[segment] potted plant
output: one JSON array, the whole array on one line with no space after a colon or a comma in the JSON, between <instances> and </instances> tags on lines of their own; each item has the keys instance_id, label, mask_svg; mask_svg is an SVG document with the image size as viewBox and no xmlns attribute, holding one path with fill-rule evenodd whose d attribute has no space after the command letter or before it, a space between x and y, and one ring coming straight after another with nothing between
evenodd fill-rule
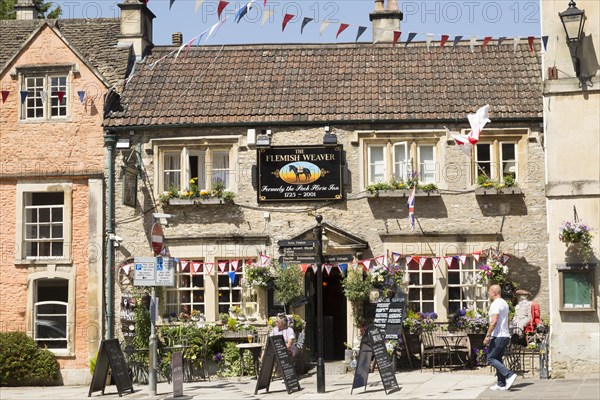
<instances>
[{"instance_id":1,"label":"potted plant","mask_svg":"<svg viewBox=\"0 0 600 400\"><path fill-rule=\"evenodd\" d=\"M229 311L232 318L237 319L240 315L241 317L241 310L239 306L233 306L231 307L230 307Z\"/></svg>"},{"instance_id":2,"label":"potted plant","mask_svg":"<svg viewBox=\"0 0 600 400\"><path fill-rule=\"evenodd\" d=\"M273 282L275 289L275 296L277 300L285 305L287 311L289 308L291 313L290 305L293 301L303 296L304 295L303 282L303 275L299 265L287 265L287 268L274 268L275 270Z\"/></svg>"},{"instance_id":3,"label":"potted plant","mask_svg":"<svg viewBox=\"0 0 600 400\"><path fill-rule=\"evenodd\" d=\"M273 272L270 266L264 266L254 263L248 266L247 266L244 272L244 277L242 281L242 285L246 287L253 288L267 288L270 282L273 278Z\"/></svg>"},{"instance_id":4,"label":"potted plant","mask_svg":"<svg viewBox=\"0 0 600 400\"><path fill-rule=\"evenodd\" d=\"M485 285L489 283L493 283L501 285L506 282L507 274L508 276L509 271L508 267L500 262L500 261L490 257L487 264L482 266L478 267L479 279L478 279L480 284Z\"/></svg>"},{"instance_id":5,"label":"potted plant","mask_svg":"<svg viewBox=\"0 0 600 400\"><path fill-rule=\"evenodd\" d=\"M580 258L585 263L589 262L592 252L592 240L593 236L591 232L591 228L582 221L578 221L572 222L568 221L564 221L559 228L559 240L568 246L567 255L573 258Z\"/></svg>"},{"instance_id":6,"label":"potted plant","mask_svg":"<svg viewBox=\"0 0 600 400\"><path fill-rule=\"evenodd\" d=\"M363 308L363 303L369 298L369 294L372 286L372 275L368 274L363 274L361 270L357 271L352 269L342 281L342 286L346 297L351 303L355 328L356 326L358 328L362 327L364 321Z\"/></svg>"}]
</instances>

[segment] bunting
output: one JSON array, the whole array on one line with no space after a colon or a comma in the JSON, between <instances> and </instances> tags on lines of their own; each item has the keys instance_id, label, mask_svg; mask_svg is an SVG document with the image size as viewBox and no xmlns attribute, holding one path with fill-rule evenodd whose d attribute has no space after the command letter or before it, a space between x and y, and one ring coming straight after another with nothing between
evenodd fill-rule
<instances>
[{"instance_id":1,"label":"bunting","mask_svg":"<svg viewBox=\"0 0 600 400\"><path fill-rule=\"evenodd\" d=\"M181 260L179 264L180 266L180 272L185 272L189 264L189 261L187 261Z\"/></svg>"},{"instance_id":2,"label":"bunting","mask_svg":"<svg viewBox=\"0 0 600 400\"><path fill-rule=\"evenodd\" d=\"M481 252L476 252L472 253L473 258L474 258L478 263L481 257Z\"/></svg>"},{"instance_id":3,"label":"bunting","mask_svg":"<svg viewBox=\"0 0 600 400\"><path fill-rule=\"evenodd\" d=\"M414 32L410 32L412 33L409 33L407 40L405 44L405 47L409 45L417 35L418 34Z\"/></svg>"},{"instance_id":4,"label":"bunting","mask_svg":"<svg viewBox=\"0 0 600 400\"><path fill-rule=\"evenodd\" d=\"M385 256L381 255L382 256L379 256L375 258L376 262L380 265L385 265L384 260L385 260Z\"/></svg>"},{"instance_id":5,"label":"bunting","mask_svg":"<svg viewBox=\"0 0 600 400\"><path fill-rule=\"evenodd\" d=\"M122 266L122 269L125 275L129 275L129 273L132 268L133 264L129 263Z\"/></svg>"},{"instance_id":6,"label":"bunting","mask_svg":"<svg viewBox=\"0 0 600 400\"><path fill-rule=\"evenodd\" d=\"M217 11L218 19L220 20L222 12L229 4L229 2L222 0L220 0L218 6Z\"/></svg>"},{"instance_id":7,"label":"bunting","mask_svg":"<svg viewBox=\"0 0 600 400\"><path fill-rule=\"evenodd\" d=\"M392 258L394 263L397 263L401 256L401 254L400 253L392 252Z\"/></svg>"},{"instance_id":8,"label":"bunting","mask_svg":"<svg viewBox=\"0 0 600 400\"><path fill-rule=\"evenodd\" d=\"M486 38L485 36L482 46L482 50L483 52L485 48L491 40L492 38L491 36L487 36Z\"/></svg>"},{"instance_id":9,"label":"bunting","mask_svg":"<svg viewBox=\"0 0 600 400\"><path fill-rule=\"evenodd\" d=\"M472 36L474 37L471 37L469 42L470 50L473 54L474 50L474 46L475 46L477 41L477 37L476 36Z\"/></svg>"},{"instance_id":10,"label":"bunting","mask_svg":"<svg viewBox=\"0 0 600 400\"><path fill-rule=\"evenodd\" d=\"M219 262L218 265L218 267L221 272L225 272L225 270L227 266L227 262Z\"/></svg>"},{"instance_id":11,"label":"bunting","mask_svg":"<svg viewBox=\"0 0 600 400\"><path fill-rule=\"evenodd\" d=\"M426 262L427 262L427 258L425 257L420 257L419 256L418 261L420 268L423 268Z\"/></svg>"},{"instance_id":12,"label":"bunting","mask_svg":"<svg viewBox=\"0 0 600 400\"><path fill-rule=\"evenodd\" d=\"M197 13L197 12L200 8L204 2L204 0L196 0L195 3L195 8L194 12Z\"/></svg>"},{"instance_id":13,"label":"bunting","mask_svg":"<svg viewBox=\"0 0 600 400\"><path fill-rule=\"evenodd\" d=\"M300 267L303 274L303 275L306 274L307 271L309 266L308 264L301 264Z\"/></svg>"},{"instance_id":14,"label":"bunting","mask_svg":"<svg viewBox=\"0 0 600 400\"><path fill-rule=\"evenodd\" d=\"M426 39L427 47L428 51L430 51L430 47L431 43L432 42L435 35L433 34L428 33L427 35L426 33Z\"/></svg>"},{"instance_id":15,"label":"bunting","mask_svg":"<svg viewBox=\"0 0 600 400\"><path fill-rule=\"evenodd\" d=\"M463 37L464 36L455 36L453 43L453 47L455 48L456 47Z\"/></svg>"},{"instance_id":16,"label":"bunting","mask_svg":"<svg viewBox=\"0 0 600 400\"><path fill-rule=\"evenodd\" d=\"M207 275L211 275L214 267L214 263L204 263L205 271Z\"/></svg>"},{"instance_id":17,"label":"bunting","mask_svg":"<svg viewBox=\"0 0 600 400\"><path fill-rule=\"evenodd\" d=\"M405 259L406 264L408 265L412 260L412 256L406 256Z\"/></svg>"},{"instance_id":18,"label":"bunting","mask_svg":"<svg viewBox=\"0 0 600 400\"><path fill-rule=\"evenodd\" d=\"M432 257L431 260L432 260L432 264L434 269L437 268L440 262L440 257Z\"/></svg>"},{"instance_id":19,"label":"bunting","mask_svg":"<svg viewBox=\"0 0 600 400\"><path fill-rule=\"evenodd\" d=\"M171 10L172 6L175 1L176 0L170 0L169 7L169 11Z\"/></svg>"},{"instance_id":20,"label":"bunting","mask_svg":"<svg viewBox=\"0 0 600 400\"><path fill-rule=\"evenodd\" d=\"M359 39L364 33L367 29L367 27L363 26L359 26L358 28L356 37L355 42L358 42Z\"/></svg>"},{"instance_id":21,"label":"bunting","mask_svg":"<svg viewBox=\"0 0 600 400\"><path fill-rule=\"evenodd\" d=\"M443 48L448 40L449 39L449 35L442 35L442 39L440 44L440 48Z\"/></svg>"},{"instance_id":22,"label":"bunting","mask_svg":"<svg viewBox=\"0 0 600 400\"><path fill-rule=\"evenodd\" d=\"M261 254L260 256L260 260L261 266L266 266L270 264L270 257Z\"/></svg>"},{"instance_id":23,"label":"bunting","mask_svg":"<svg viewBox=\"0 0 600 400\"><path fill-rule=\"evenodd\" d=\"M497 45L500 46L506 39L506 37L504 36L500 37L498 39Z\"/></svg>"},{"instance_id":24,"label":"bunting","mask_svg":"<svg viewBox=\"0 0 600 400\"><path fill-rule=\"evenodd\" d=\"M506 264L510 258L511 257L507 255L503 255L503 264Z\"/></svg>"},{"instance_id":25,"label":"bunting","mask_svg":"<svg viewBox=\"0 0 600 400\"><path fill-rule=\"evenodd\" d=\"M239 9L236 15L236 22L239 23L241 19L245 16L252 7L252 2L253 4L254 0L252 0L244 6Z\"/></svg>"},{"instance_id":26,"label":"bunting","mask_svg":"<svg viewBox=\"0 0 600 400\"><path fill-rule=\"evenodd\" d=\"M338 39L339 35L345 30L349 27L349 24L343 23L341 23L336 35L336 39Z\"/></svg>"},{"instance_id":27,"label":"bunting","mask_svg":"<svg viewBox=\"0 0 600 400\"><path fill-rule=\"evenodd\" d=\"M86 92L81 90L77 92L80 102L81 103L83 103L85 99L86 93Z\"/></svg>"},{"instance_id":28,"label":"bunting","mask_svg":"<svg viewBox=\"0 0 600 400\"><path fill-rule=\"evenodd\" d=\"M543 51L546 52L547 50L547 48L549 36L542 36Z\"/></svg>"},{"instance_id":29,"label":"bunting","mask_svg":"<svg viewBox=\"0 0 600 400\"><path fill-rule=\"evenodd\" d=\"M364 267L365 271L369 271L370 270L371 260L363 260L359 263L362 263Z\"/></svg>"},{"instance_id":30,"label":"bunting","mask_svg":"<svg viewBox=\"0 0 600 400\"><path fill-rule=\"evenodd\" d=\"M194 272L194 273L198 273L202 265L202 263L200 262L196 262L192 261L192 264L191 262Z\"/></svg>"},{"instance_id":31,"label":"bunting","mask_svg":"<svg viewBox=\"0 0 600 400\"><path fill-rule=\"evenodd\" d=\"M348 265L347 263L342 263L337 265L339 270L342 275L345 275L347 271Z\"/></svg>"},{"instance_id":32,"label":"bunting","mask_svg":"<svg viewBox=\"0 0 600 400\"><path fill-rule=\"evenodd\" d=\"M3 90L1 91L2 103L5 103L9 95L10 91L6 90Z\"/></svg>"},{"instance_id":33,"label":"bunting","mask_svg":"<svg viewBox=\"0 0 600 400\"><path fill-rule=\"evenodd\" d=\"M302 22L301 27L301 36L303 33L303 31L307 24L314 20L314 19L309 17L305 17Z\"/></svg>"},{"instance_id":34,"label":"bunting","mask_svg":"<svg viewBox=\"0 0 600 400\"><path fill-rule=\"evenodd\" d=\"M261 24L261 28L263 27L265 23L269 20L273 13L273 11L271 10L264 10L262 19Z\"/></svg>"},{"instance_id":35,"label":"bunting","mask_svg":"<svg viewBox=\"0 0 600 400\"><path fill-rule=\"evenodd\" d=\"M227 273L227 274L232 285L236 284L235 283L236 277L236 273L233 271L231 271Z\"/></svg>"},{"instance_id":36,"label":"bunting","mask_svg":"<svg viewBox=\"0 0 600 400\"><path fill-rule=\"evenodd\" d=\"M321 37L323 33L330 24L331 22L329 20L324 20L321 24L320 31L320 35Z\"/></svg>"},{"instance_id":37,"label":"bunting","mask_svg":"<svg viewBox=\"0 0 600 400\"><path fill-rule=\"evenodd\" d=\"M411 225L411 229L414 233L415 227L415 203L416 189L417 185L415 184L411 190L409 197L407 201L409 219L410 227Z\"/></svg>"},{"instance_id":38,"label":"bunting","mask_svg":"<svg viewBox=\"0 0 600 400\"><path fill-rule=\"evenodd\" d=\"M451 256L445 256L444 259L448 268L449 267L452 265L453 257Z\"/></svg>"},{"instance_id":39,"label":"bunting","mask_svg":"<svg viewBox=\"0 0 600 400\"><path fill-rule=\"evenodd\" d=\"M40 98L43 104L45 104L47 97L47 92L45 90L41 90L43 91L40 91Z\"/></svg>"},{"instance_id":40,"label":"bunting","mask_svg":"<svg viewBox=\"0 0 600 400\"><path fill-rule=\"evenodd\" d=\"M513 52L516 52L520 43L521 38L517 36L513 40Z\"/></svg>"},{"instance_id":41,"label":"bunting","mask_svg":"<svg viewBox=\"0 0 600 400\"><path fill-rule=\"evenodd\" d=\"M313 271L314 274L318 273L317 272L317 265L313 264L312 263L311 267Z\"/></svg>"},{"instance_id":42,"label":"bunting","mask_svg":"<svg viewBox=\"0 0 600 400\"><path fill-rule=\"evenodd\" d=\"M459 256L458 257L458 258L462 265L465 265L466 263L466 255L461 255Z\"/></svg>"},{"instance_id":43,"label":"bunting","mask_svg":"<svg viewBox=\"0 0 600 400\"><path fill-rule=\"evenodd\" d=\"M328 264L323 266L325 271L328 274L326 275L330 275L331 272L333 268L333 265L330 265Z\"/></svg>"},{"instance_id":44,"label":"bunting","mask_svg":"<svg viewBox=\"0 0 600 400\"><path fill-rule=\"evenodd\" d=\"M234 271L237 271L238 269L239 264L239 260L234 260L229 262Z\"/></svg>"},{"instance_id":45,"label":"bunting","mask_svg":"<svg viewBox=\"0 0 600 400\"><path fill-rule=\"evenodd\" d=\"M27 98L29 93L27 92L29 91L20 91L21 100L21 104L23 104Z\"/></svg>"},{"instance_id":46,"label":"bunting","mask_svg":"<svg viewBox=\"0 0 600 400\"><path fill-rule=\"evenodd\" d=\"M528 39L529 48L532 53L534 52L534 38L533 36L529 36Z\"/></svg>"},{"instance_id":47,"label":"bunting","mask_svg":"<svg viewBox=\"0 0 600 400\"><path fill-rule=\"evenodd\" d=\"M396 44L399 40L401 36L401 32L399 31L394 31L393 36L393 46L394 48Z\"/></svg>"},{"instance_id":48,"label":"bunting","mask_svg":"<svg viewBox=\"0 0 600 400\"><path fill-rule=\"evenodd\" d=\"M282 32L284 31L286 27L290 20L294 18L296 16L292 14L285 14L282 24Z\"/></svg>"}]
</instances>

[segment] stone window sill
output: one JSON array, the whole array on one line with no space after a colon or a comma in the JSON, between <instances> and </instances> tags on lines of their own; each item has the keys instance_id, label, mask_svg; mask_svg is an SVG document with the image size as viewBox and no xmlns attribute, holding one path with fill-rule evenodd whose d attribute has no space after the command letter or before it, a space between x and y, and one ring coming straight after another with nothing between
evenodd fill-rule
<instances>
[{"instance_id":1,"label":"stone window sill","mask_svg":"<svg viewBox=\"0 0 600 400\"><path fill-rule=\"evenodd\" d=\"M499 189L495 188L486 188L480 187L475 189L475 196L490 195L518 195L522 194L522 190L517 187L503 188Z\"/></svg>"},{"instance_id":2,"label":"stone window sill","mask_svg":"<svg viewBox=\"0 0 600 400\"><path fill-rule=\"evenodd\" d=\"M51 265L49 264L56 265L68 265L72 264L72 259L46 258L24 258L26 259L20 258L22 259L14 259L14 264L19 265L31 266L44 265Z\"/></svg>"}]
</instances>

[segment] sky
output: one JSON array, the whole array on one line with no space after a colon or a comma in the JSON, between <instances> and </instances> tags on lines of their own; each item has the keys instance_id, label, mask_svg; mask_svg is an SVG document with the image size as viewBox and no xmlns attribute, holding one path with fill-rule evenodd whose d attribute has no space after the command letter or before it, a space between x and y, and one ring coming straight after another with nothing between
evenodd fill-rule
<instances>
[{"instance_id":1,"label":"sky","mask_svg":"<svg viewBox=\"0 0 600 400\"><path fill-rule=\"evenodd\" d=\"M368 28L359 41L371 41L372 35L369 15L374 9L374 0L346 0L342 1L304 0L267 0L266 8L261 0L256 0L253 7L238 24L234 20L237 11L251 0L231 1L221 16L230 16L211 39L201 43L214 44L286 43L313 43L354 42L359 25ZM539 19L540 9L540 0L453 1L437 0L421 0L407 1L397 0L405 18L401 23L401 42L405 41L409 32L419 33L414 41L424 41L427 33L451 35L451 40L458 34L468 41L473 35L483 40L484 36L501 37L516 37L541 36ZM217 11L218 0L204 0L197 11L196 0L176 0L169 11L169 0L148 0L148 6L156 16L154 23L154 45L170 45L172 32L182 32L185 42L195 37L218 22ZM63 10L62 18L80 18L115 17L119 15L118 1L110 0L77 1L61 0L54 3L60 4ZM282 33L282 20L287 13L295 16ZM264 9L273 11L268 21L261 27ZM313 18L300 35L300 27L304 17ZM351 25L336 39L336 34L341 23ZM320 34L321 23L326 19L332 23ZM433 38L440 41L440 35Z\"/></svg>"}]
</instances>

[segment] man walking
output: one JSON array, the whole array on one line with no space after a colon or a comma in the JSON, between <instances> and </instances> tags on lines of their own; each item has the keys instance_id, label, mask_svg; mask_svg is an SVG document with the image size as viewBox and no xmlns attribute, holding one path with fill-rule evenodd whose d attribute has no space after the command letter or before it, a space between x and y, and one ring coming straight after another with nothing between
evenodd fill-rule
<instances>
[{"instance_id":1,"label":"man walking","mask_svg":"<svg viewBox=\"0 0 600 400\"><path fill-rule=\"evenodd\" d=\"M513 384L517 376L514 372L510 371L502 362L503 355L510 340L510 334L508 325L509 313L509 308L507 303L501 296L501 289L499 285L491 285L488 290L488 295L492 303L489 309L489 313L490 321L487 333L483 343L485 345L489 344L488 351L488 364L496 369L497 373L497 383L493 386L489 388L492 390L508 390Z\"/></svg>"}]
</instances>

